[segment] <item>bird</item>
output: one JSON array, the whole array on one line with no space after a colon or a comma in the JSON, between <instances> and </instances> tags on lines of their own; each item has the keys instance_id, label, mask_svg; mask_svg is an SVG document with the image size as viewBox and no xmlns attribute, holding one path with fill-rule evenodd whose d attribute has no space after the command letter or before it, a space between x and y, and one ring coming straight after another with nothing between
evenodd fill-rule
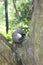
<instances>
[{"instance_id":1,"label":"bird","mask_svg":"<svg viewBox=\"0 0 43 65\"><path fill-rule=\"evenodd\" d=\"M17 44L21 44L23 42L25 35L24 31L21 29L17 29L14 33L13 31L12 38L14 43Z\"/></svg>"}]
</instances>

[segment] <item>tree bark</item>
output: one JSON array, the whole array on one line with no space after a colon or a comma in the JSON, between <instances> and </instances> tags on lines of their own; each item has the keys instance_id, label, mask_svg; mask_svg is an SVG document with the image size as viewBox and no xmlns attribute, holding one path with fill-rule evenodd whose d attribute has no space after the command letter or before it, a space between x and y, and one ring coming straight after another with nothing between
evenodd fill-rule
<instances>
[{"instance_id":1,"label":"tree bark","mask_svg":"<svg viewBox=\"0 0 43 65\"><path fill-rule=\"evenodd\" d=\"M25 41L25 43L24 41L21 47L20 46L18 47L17 45L17 50L16 50L20 57L22 61L23 65L43 65L43 0L34 0L34 11L32 17L32 18L30 26L30 34L29 32L30 38L27 38Z\"/></svg>"},{"instance_id":2,"label":"tree bark","mask_svg":"<svg viewBox=\"0 0 43 65\"><path fill-rule=\"evenodd\" d=\"M8 43L5 38L5 37L0 34L0 65L15 65L15 63L12 56L12 52L9 46L5 44L9 44Z\"/></svg>"},{"instance_id":3,"label":"tree bark","mask_svg":"<svg viewBox=\"0 0 43 65\"><path fill-rule=\"evenodd\" d=\"M43 0L34 0L34 12L33 13L31 22L30 27L30 33L29 34L30 36L26 38L24 42L23 41L22 45L17 45L13 44L13 50L14 48L13 53L12 52L10 48L5 44L6 42L4 40L3 41L1 37L3 36L0 37L0 51L1 49L0 54L0 65L2 65L2 62L3 64L3 65L14 65L14 64L16 60L17 63L15 65L43 65ZM14 61L13 62L12 55L13 54ZM14 49L15 47L17 49ZM6 64L4 64L4 63L8 63ZM16 52L16 56L15 54Z\"/></svg>"},{"instance_id":4,"label":"tree bark","mask_svg":"<svg viewBox=\"0 0 43 65\"><path fill-rule=\"evenodd\" d=\"M36 63L36 65L43 65L43 0L34 0L35 3L34 3L34 13L33 12L32 21L31 21L31 25L30 25L30 39L29 39L30 40L30 46L29 47L32 48L33 51L33 54L34 56L33 56L35 60ZM35 1L37 1L36 3ZM35 63L33 62L33 63ZM31 64L32 65L32 64ZM34 65L35 65L35 64Z\"/></svg>"}]
</instances>

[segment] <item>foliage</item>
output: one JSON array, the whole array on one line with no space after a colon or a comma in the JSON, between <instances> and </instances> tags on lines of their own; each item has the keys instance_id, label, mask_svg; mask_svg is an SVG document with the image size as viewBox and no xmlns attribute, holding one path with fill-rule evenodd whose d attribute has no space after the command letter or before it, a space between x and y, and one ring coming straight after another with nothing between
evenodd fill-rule
<instances>
[{"instance_id":1,"label":"foliage","mask_svg":"<svg viewBox=\"0 0 43 65\"><path fill-rule=\"evenodd\" d=\"M16 13L12 0L8 0L8 14L9 28L9 32L10 33L6 34L6 26L5 21L6 23L5 18L5 11L4 2L1 2L0 7L0 33L1 33L6 37L10 44L11 42L12 44L12 34L16 29L21 28L24 30L26 35L29 33L29 28L30 20L27 16L28 12L29 12L29 8L31 3L31 0L16 0L16 7L19 12L19 15L17 17Z\"/></svg>"},{"instance_id":2,"label":"foliage","mask_svg":"<svg viewBox=\"0 0 43 65\"><path fill-rule=\"evenodd\" d=\"M19 10L19 15L17 16L14 8L14 11L12 8L13 12L12 16L10 16L11 18L9 20L9 25L11 26L9 26L11 30L13 29L17 29L19 27L25 30L26 35L27 34L26 29L28 31L30 20L27 16L31 2L31 0L23 0L19 1L21 0L16 0L16 5L18 12ZM9 14L11 15L11 12L10 14L11 10L10 10ZM10 4L11 4L11 3L10 2ZM13 5L13 4L12 3L12 5ZM10 5L10 7L11 7L11 6ZM11 21L11 19L12 19L12 20ZM18 26L15 26L16 25Z\"/></svg>"}]
</instances>

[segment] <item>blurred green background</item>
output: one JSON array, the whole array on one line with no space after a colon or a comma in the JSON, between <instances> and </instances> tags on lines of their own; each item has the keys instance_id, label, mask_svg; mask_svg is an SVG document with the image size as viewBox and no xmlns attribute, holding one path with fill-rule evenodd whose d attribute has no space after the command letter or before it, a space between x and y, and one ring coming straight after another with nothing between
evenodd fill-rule
<instances>
[{"instance_id":1,"label":"blurred green background","mask_svg":"<svg viewBox=\"0 0 43 65\"><path fill-rule=\"evenodd\" d=\"M4 0L0 0L0 33L4 35L10 44L12 44L12 34L15 30L19 28L23 29L26 35L30 34L29 33L29 29L30 21L31 13L29 18L28 14L29 10L32 0L15 0L13 3L13 0L8 0L8 25L9 23L8 27L9 26L8 30L8 34L6 34L6 23L5 10L5 5ZM14 6L15 3L16 9Z\"/></svg>"}]
</instances>

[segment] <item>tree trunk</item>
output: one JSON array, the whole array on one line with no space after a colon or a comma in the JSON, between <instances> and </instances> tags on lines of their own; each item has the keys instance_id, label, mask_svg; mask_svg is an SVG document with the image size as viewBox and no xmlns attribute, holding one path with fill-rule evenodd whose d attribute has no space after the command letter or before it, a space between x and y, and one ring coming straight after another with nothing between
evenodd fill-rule
<instances>
[{"instance_id":1,"label":"tree trunk","mask_svg":"<svg viewBox=\"0 0 43 65\"><path fill-rule=\"evenodd\" d=\"M16 60L16 62L19 63L17 65L43 65L43 0L34 0L34 11L32 16L32 20L30 25L30 36L25 39L25 41L22 43L22 45L17 45L15 51L12 53L11 49L5 44L6 42L2 39L2 36L0 37L0 65L14 65L14 62L12 58L12 54L13 54L13 56L16 56L16 57L13 57L13 58L16 58L14 60ZM14 44L13 46L15 46ZM15 54L16 53L16 55ZM5 63L7 63L5 64ZM14 48L13 48L14 49ZM15 65L16 65L16 64Z\"/></svg>"},{"instance_id":2,"label":"tree trunk","mask_svg":"<svg viewBox=\"0 0 43 65\"><path fill-rule=\"evenodd\" d=\"M30 38L27 38L27 41L23 42L22 46L21 47L17 47L17 52L19 55L22 61L23 65L43 65L43 0L34 0L34 12L33 13L31 22L30 27Z\"/></svg>"},{"instance_id":3,"label":"tree trunk","mask_svg":"<svg viewBox=\"0 0 43 65\"><path fill-rule=\"evenodd\" d=\"M34 0L35 3L34 3L34 12L33 12L32 21L31 21L31 25L30 25L30 39L29 39L30 40L30 46L29 47L32 48L33 51L33 55L35 55L33 56L36 64L36 65L43 65L43 0ZM31 64L31 65L33 65ZM34 62L33 62L34 63ZM35 64L34 65L35 65Z\"/></svg>"},{"instance_id":4,"label":"tree trunk","mask_svg":"<svg viewBox=\"0 0 43 65\"><path fill-rule=\"evenodd\" d=\"M4 37L4 35L3 37L0 33L0 65L15 65L15 63L12 56L12 52L10 48L10 46L9 48L6 44L8 43Z\"/></svg>"}]
</instances>

